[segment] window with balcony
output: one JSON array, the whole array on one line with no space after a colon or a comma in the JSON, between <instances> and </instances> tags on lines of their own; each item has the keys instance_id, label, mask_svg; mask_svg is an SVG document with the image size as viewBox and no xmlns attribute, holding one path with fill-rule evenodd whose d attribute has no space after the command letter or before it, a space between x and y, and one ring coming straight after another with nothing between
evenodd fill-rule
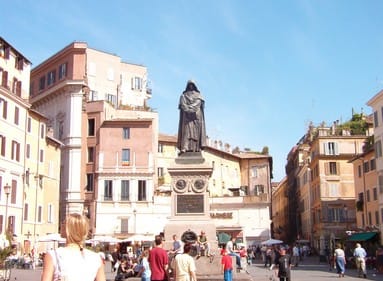
<instances>
[{"instance_id":1,"label":"window with balcony","mask_svg":"<svg viewBox=\"0 0 383 281\"><path fill-rule=\"evenodd\" d=\"M343 207L337 207L333 208L329 207L327 213L328 217L328 221L331 222L346 222L346 210L343 209Z\"/></svg>"},{"instance_id":2,"label":"window with balcony","mask_svg":"<svg viewBox=\"0 0 383 281\"><path fill-rule=\"evenodd\" d=\"M129 165L130 161L130 149L122 149L122 160L121 158L122 164L123 166L128 165Z\"/></svg>"}]
</instances>

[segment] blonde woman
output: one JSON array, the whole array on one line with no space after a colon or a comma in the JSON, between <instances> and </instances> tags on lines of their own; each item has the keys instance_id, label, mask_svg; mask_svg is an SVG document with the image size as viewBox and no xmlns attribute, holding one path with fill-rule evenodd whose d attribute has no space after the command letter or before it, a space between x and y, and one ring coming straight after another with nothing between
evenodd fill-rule
<instances>
[{"instance_id":1,"label":"blonde woman","mask_svg":"<svg viewBox=\"0 0 383 281\"><path fill-rule=\"evenodd\" d=\"M66 243L66 247L64 247L49 251L45 256L41 281L54 281L58 280L65 281L105 281L104 265L100 257L97 253L91 251L83 248L84 241L88 233L89 225L88 219L84 216L75 213L68 216L65 223Z\"/></svg>"}]
</instances>

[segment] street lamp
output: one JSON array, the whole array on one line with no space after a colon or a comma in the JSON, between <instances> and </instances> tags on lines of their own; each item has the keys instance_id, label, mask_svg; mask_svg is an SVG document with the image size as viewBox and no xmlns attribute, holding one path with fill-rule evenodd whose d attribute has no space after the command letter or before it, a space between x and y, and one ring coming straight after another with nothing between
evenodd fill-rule
<instances>
[{"instance_id":1,"label":"street lamp","mask_svg":"<svg viewBox=\"0 0 383 281\"><path fill-rule=\"evenodd\" d=\"M8 231L8 226L9 228L8 221L8 203L9 195L11 191L11 186L8 184L7 183L4 187L4 192L6 196L6 204L5 221L5 232L7 235Z\"/></svg>"}]
</instances>

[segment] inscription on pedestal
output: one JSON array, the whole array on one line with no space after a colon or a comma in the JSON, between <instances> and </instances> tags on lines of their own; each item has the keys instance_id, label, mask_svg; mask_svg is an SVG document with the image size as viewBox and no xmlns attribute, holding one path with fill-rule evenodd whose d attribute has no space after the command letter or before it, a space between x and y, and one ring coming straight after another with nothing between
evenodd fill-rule
<instances>
[{"instance_id":1,"label":"inscription on pedestal","mask_svg":"<svg viewBox=\"0 0 383 281\"><path fill-rule=\"evenodd\" d=\"M176 195L176 214L203 214L204 212L204 195L202 194L178 194L180 195Z\"/></svg>"}]
</instances>

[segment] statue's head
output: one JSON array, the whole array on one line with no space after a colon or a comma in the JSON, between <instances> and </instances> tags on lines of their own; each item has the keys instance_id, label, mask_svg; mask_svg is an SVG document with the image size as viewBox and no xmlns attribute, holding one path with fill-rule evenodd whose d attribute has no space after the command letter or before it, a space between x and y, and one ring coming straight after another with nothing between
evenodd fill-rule
<instances>
[{"instance_id":1,"label":"statue's head","mask_svg":"<svg viewBox=\"0 0 383 281\"><path fill-rule=\"evenodd\" d=\"M199 92L198 87L197 89L196 83L192 80L188 80L185 91L195 91Z\"/></svg>"}]
</instances>

